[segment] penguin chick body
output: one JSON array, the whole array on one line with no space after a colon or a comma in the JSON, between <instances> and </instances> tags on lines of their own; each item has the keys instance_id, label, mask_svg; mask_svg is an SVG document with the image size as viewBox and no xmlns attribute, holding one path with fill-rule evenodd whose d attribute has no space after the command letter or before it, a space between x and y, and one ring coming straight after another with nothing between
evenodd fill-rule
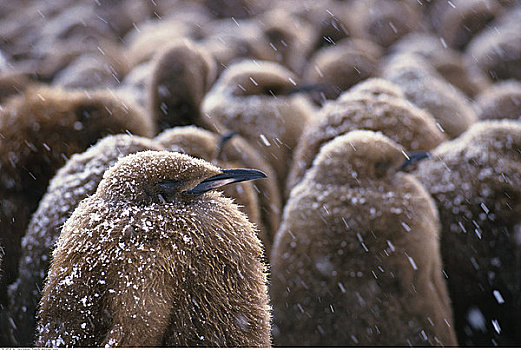
<instances>
[{"instance_id":1,"label":"penguin chick body","mask_svg":"<svg viewBox=\"0 0 521 350\"><path fill-rule=\"evenodd\" d=\"M7 285L15 281L20 253L20 242L32 214L37 208L39 201L44 194L49 181L72 154L82 152L101 138L107 135L128 132L144 136L153 136L153 125L141 109L105 91L87 93L81 92L69 92L61 89L41 88L27 90L24 95L11 98L0 112L0 180L0 194L2 211L0 209L0 239L6 251L3 264L5 276L0 285L0 304L5 305L6 299Z\"/></svg>"},{"instance_id":2,"label":"penguin chick body","mask_svg":"<svg viewBox=\"0 0 521 350\"><path fill-rule=\"evenodd\" d=\"M519 333L521 309L520 277L521 259L519 244L519 227L521 211L521 127L518 122L506 121L485 121L477 123L457 139L443 144L432 151L432 158L420 163L415 174L430 193L438 206L442 225L441 251L454 310L456 331L461 346L504 346L521 344L521 337Z\"/></svg>"},{"instance_id":3,"label":"penguin chick body","mask_svg":"<svg viewBox=\"0 0 521 350\"><path fill-rule=\"evenodd\" d=\"M235 135L223 143L223 137L209 131L192 126L186 126L166 130L155 138L166 150L184 153L197 158L203 159L222 168L234 167L259 169L268 175L268 179L254 183L240 183L222 188L222 192L229 198L234 198L241 209L257 227L259 235L265 249L267 259L269 256L273 238L279 227L281 218L282 208L279 189L274 171L255 149L239 136Z\"/></svg>"},{"instance_id":4,"label":"penguin chick body","mask_svg":"<svg viewBox=\"0 0 521 350\"><path fill-rule=\"evenodd\" d=\"M415 32L408 34L390 48L389 55L406 54L413 54L418 55L425 59L445 80L459 89L470 97L474 96L490 84L490 80L475 70L470 71L469 66L465 60L465 55L461 52L444 46L438 35L431 33L423 33Z\"/></svg>"},{"instance_id":5,"label":"penguin chick body","mask_svg":"<svg viewBox=\"0 0 521 350\"><path fill-rule=\"evenodd\" d=\"M435 1L434 6L430 9L429 14L435 30L443 38L447 45L456 49L462 51L472 38L491 23L494 18L500 14L501 6L497 0L454 0L451 4L443 1Z\"/></svg>"},{"instance_id":6,"label":"penguin chick body","mask_svg":"<svg viewBox=\"0 0 521 350\"><path fill-rule=\"evenodd\" d=\"M160 131L177 126L182 126L194 124L199 125L201 121L199 117L200 113L200 105L206 92L211 86L216 76L216 69L215 62L209 54L188 40L179 40L158 54L154 60L149 88L149 110Z\"/></svg>"},{"instance_id":7,"label":"penguin chick body","mask_svg":"<svg viewBox=\"0 0 521 350\"><path fill-rule=\"evenodd\" d=\"M293 150L296 145L304 127L311 119L313 110L309 101L302 96L294 95L288 95L288 91L295 87L297 83L297 77L280 65L272 62L256 61L243 61L229 67L220 77L203 101L202 112L207 124L218 123L226 130L221 130L217 124L215 128L216 132L223 133L227 130L235 131L245 138L271 165L276 171L280 187L284 184L291 160Z\"/></svg>"},{"instance_id":8,"label":"penguin chick body","mask_svg":"<svg viewBox=\"0 0 521 350\"><path fill-rule=\"evenodd\" d=\"M396 171L405 158L400 146L381 134L370 131L353 131L324 145L302 182L294 188L285 208L281 228L277 234L272 253L272 281L270 290L274 313L274 344L278 346L400 346L457 345L451 326L452 318L447 290L442 277L442 269L438 243L439 225L437 211L429 195L415 178Z\"/></svg>"},{"instance_id":9,"label":"penguin chick body","mask_svg":"<svg viewBox=\"0 0 521 350\"><path fill-rule=\"evenodd\" d=\"M351 24L352 32L353 37L368 39L383 47L388 47L408 33L417 30L421 22L421 16L418 4L414 2L406 1L364 0L356 0L351 2L348 6L347 12L348 20Z\"/></svg>"},{"instance_id":10,"label":"penguin chick body","mask_svg":"<svg viewBox=\"0 0 521 350\"><path fill-rule=\"evenodd\" d=\"M484 90L478 95L475 98L474 106L477 112L479 120L502 119L508 119L519 120L521 117L521 82L514 80L508 80L491 85L488 89Z\"/></svg>"},{"instance_id":11,"label":"penguin chick body","mask_svg":"<svg viewBox=\"0 0 521 350\"><path fill-rule=\"evenodd\" d=\"M36 309L41 296L40 292L43 288L44 282L51 260L52 250L58 239L63 225L80 202L87 197L95 193L105 171L117 162L118 158L141 151L150 150L164 150L159 144L146 138L127 135L116 135L105 137L83 153L73 155L69 161L60 169L50 182L49 187L39 203L38 208L32 217L22 241L22 249L18 271L17 280L9 286L8 294L9 300L9 314L15 326L10 329L19 346L33 346L36 324Z\"/></svg>"},{"instance_id":12,"label":"penguin chick body","mask_svg":"<svg viewBox=\"0 0 521 350\"><path fill-rule=\"evenodd\" d=\"M304 71L303 80L308 84L324 84L323 95L321 99L334 100L343 92L347 90L356 84L378 73L378 61L382 53L382 49L375 44L368 40L363 40L359 39L355 40L348 39L339 42L334 46L326 47L316 52L311 58Z\"/></svg>"},{"instance_id":13,"label":"penguin chick body","mask_svg":"<svg viewBox=\"0 0 521 350\"><path fill-rule=\"evenodd\" d=\"M467 46L465 53L470 69L475 69L495 81L512 79L521 80L521 7L517 6L509 9L501 16L476 35L473 38Z\"/></svg>"},{"instance_id":14,"label":"penguin chick body","mask_svg":"<svg viewBox=\"0 0 521 350\"><path fill-rule=\"evenodd\" d=\"M363 82L356 85L350 90L344 93L335 101L327 103L320 111L315 122L309 125L304 131L294 152L293 161L287 181L285 192L287 198L292 188L301 181L306 171L311 167L313 160L323 145L337 136L354 130L361 129L379 131L404 147L405 151L431 150L446 139L442 132L437 128L433 119L430 114L416 107L404 99L394 96L402 93L395 84L378 80Z\"/></svg>"},{"instance_id":15,"label":"penguin chick body","mask_svg":"<svg viewBox=\"0 0 521 350\"><path fill-rule=\"evenodd\" d=\"M260 260L261 248L253 226L231 201L212 189L227 183L262 177L260 172L251 170L221 170L202 160L178 153L147 151L124 157L105 173L95 194L82 201L65 224L57 244L40 304L37 346L218 346L239 347L270 346L270 318L264 267Z\"/></svg>"},{"instance_id":16,"label":"penguin chick body","mask_svg":"<svg viewBox=\"0 0 521 350\"><path fill-rule=\"evenodd\" d=\"M447 135L451 139L456 137L462 133L473 123L478 119L475 112L465 96L460 90L446 82L424 59L416 55L406 54L399 54L390 58L381 68L381 77L388 80L400 86L408 100L420 108L427 110L434 118Z\"/></svg>"}]
</instances>

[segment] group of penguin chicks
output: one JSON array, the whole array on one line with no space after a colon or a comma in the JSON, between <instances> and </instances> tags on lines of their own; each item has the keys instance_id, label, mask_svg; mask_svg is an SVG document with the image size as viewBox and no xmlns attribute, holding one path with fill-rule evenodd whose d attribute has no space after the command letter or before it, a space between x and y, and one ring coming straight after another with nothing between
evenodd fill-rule
<instances>
[{"instance_id":1,"label":"group of penguin chicks","mask_svg":"<svg viewBox=\"0 0 521 350\"><path fill-rule=\"evenodd\" d=\"M91 4L63 0L54 3L3 1L0 55L0 345L73 346L225 346L234 347L367 345L371 346L521 345L520 241L521 164L521 5L515 1L484 0L422 1L154 1L101 1ZM19 23L23 16L34 19L23 27Z\"/></svg>"}]
</instances>

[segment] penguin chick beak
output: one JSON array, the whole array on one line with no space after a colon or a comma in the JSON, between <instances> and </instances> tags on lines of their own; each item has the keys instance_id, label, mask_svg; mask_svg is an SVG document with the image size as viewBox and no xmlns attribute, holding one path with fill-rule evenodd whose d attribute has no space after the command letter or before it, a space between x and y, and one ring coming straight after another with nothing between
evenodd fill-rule
<instances>
[{"instance_id":1,"label":"penguin chick beak","mask_svg":"<svg viewBox=\"0 0 521 350\"><path fill-rule=\"evenodd\" d=\"M299 93L304 93L321 92L327 88L326 84L321 83L317 83L315 84L311 84L298 86L290 89L287 92L288 95L291 95Z\"/></svg>"},{"instance_id":2,"label":"penguin chick beak","mask_svg":"<svg viewBox=\"0 0 521 350\"><path fill-rule=\"evenodd\" d=\"M238 133L234 131L231 131L225 134L220 137L220 141L217 149L217 153L215 157L215 159L220 159L221 156L224 148L227 142L228 143L234 136L238 135Z\"/></svg>"},{"instance_id":3,"label":"penguin chick beak","mask_svg":"<svg viewBox=\"0 0 521 350\"><path fill-rule=\"evenodd\" d=\"M188 194L202 194L210 190L224 186L232 183L255 180L263 178L267 178L267 175L261 171L254 169L228 169L222 171L222 173L211 177L204 180L196 186L184 192Z\"/></svg>"},{"instance_id":4,"label":"penguin chick beak","mask_svg":"<svg viewBox=\"0 0 521 350\"><path fill-rule=\"evenodd\" d=\"M405 160L399 168L398 170L401 171L426 158L430 158L431 156L430 152L424 151L417 151L415 152L411 152L407 154L409 158Z\"/></svg>"}]
</instances>

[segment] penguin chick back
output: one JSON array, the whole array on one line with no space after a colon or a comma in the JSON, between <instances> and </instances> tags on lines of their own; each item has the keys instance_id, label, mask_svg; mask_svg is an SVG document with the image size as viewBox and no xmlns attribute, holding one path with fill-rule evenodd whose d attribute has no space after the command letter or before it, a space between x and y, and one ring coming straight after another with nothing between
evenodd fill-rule
<instances>
[{"instance_id":1,"label":"penguin chick back","mask_svg":"<svg viewBox=\"0 0 521 350\"><path fill-rule=\"evenodd\" d=\"M260 261L261 247L252 225L231 201L214 190L196 196L182 193L223 172L209 163L179 153L147 151L126 157L106 172L95 194L81 202L64 226L55 250L40 306L37 345L42 346L227 346L270 346L269 312L264 267Z\"/></svg>"}]
</instances>

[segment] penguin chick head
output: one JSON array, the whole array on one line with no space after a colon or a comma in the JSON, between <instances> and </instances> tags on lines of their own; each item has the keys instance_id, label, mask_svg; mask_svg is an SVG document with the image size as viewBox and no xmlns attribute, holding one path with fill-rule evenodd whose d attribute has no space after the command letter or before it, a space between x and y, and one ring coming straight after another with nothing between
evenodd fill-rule
<instances>
[{"instance_id":1,"label":"penguin chick head","mask_svg":"<svg viewBox=\"0 0 521 350\"><path fill-rule=\"evenodd\" d=\"M211 190L232 183L257 179L267 177L260 171L252 169L228 169L222 170L203 160L194 158L187 155L175 152L159 151L144 151L120 159L113 167L106 171L97 191L105 199L147 205L153 203L165 203L180 200L188 201Z\"/></svg>"},{"instance_id":2,"label":"penguin chick head","mask_svg":"<svg viewBox=\"0 0 521 350\"><path fill-rule=\"evenodd\" d=\"M399 170L407 159L400 146L379 132L357 130L337 137L323 146L314 161L312 173L313 181L317 183L358 186L362 183L366 183L391 177Z\"/></svg>"},{"instance_id":3,"label":"penguin chick head","mask_svg":"<svg viewBox=\"0 0 521 350\"><path fill-rule=\"evenodd\" d=\"M232 65L227 71L223 72L221 82L224 86L231 87L232 94L236 96L254 96L252 95L272 97L283 95L287 95L298 83L298 79L295 75L285 68L277 63L265 61L257 61L245 60Z\"/></svg>"}]
</instances>

